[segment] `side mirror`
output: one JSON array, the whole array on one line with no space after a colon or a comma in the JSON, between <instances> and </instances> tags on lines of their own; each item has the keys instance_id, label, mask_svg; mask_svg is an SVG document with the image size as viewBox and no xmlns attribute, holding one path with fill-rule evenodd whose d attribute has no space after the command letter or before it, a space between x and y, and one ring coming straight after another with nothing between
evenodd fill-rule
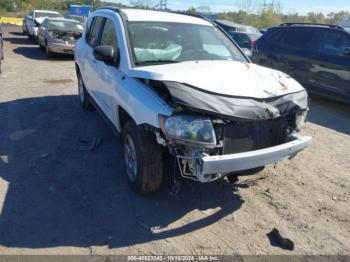
<instances>
[{"instance_id":1,"label":"side mirror","mask_svg":"<svg viewBox=\"0 0 350 262\"><path fill-rule=\"evenodd\" d=\"M95 58L96 59L104 62L107 64L116 64L117 60L116 60L118 56L115 54L120 52L116 52L113 46L106 45L102 45L100 46L96 46L94 49L93 54Z\"/></svg>"},{"instance_id":2,"label":"side mirror","mask_svg":"<svg viewBox=\"0 0 350 262\"><path fill-rule=\"evenodd\" d=\"M344 49L344 55L350 56L350 47L348 47Z\"/></svg>"},{"instance_id":3,"label":"side mirror","mask_svg":"<svg viewBox=\"0 0 350 262\"><path fill-rule=\"evenodd\" d=\"M246 48L242 48L243 53L249 58L253 57L252 56L252 54L251 50L250 50Z\"/></svg>"}]
</instances>

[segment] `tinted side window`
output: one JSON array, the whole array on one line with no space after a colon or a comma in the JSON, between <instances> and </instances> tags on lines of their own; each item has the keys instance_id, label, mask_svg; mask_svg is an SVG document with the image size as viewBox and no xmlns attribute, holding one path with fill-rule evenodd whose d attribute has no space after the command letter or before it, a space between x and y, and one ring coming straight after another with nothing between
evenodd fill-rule
<instances>
[{"instance_id":1,"label":"tinted side window","mask_svg":"<svg viewBox=\"0 0 350 262\"><path fill-rule=\"evenodd\" d=\"M304 50L311 50L314 44L313 38L314 40L314 35L315 29L313 28L296 28L294 29L290 29L286 35L284 39L284 43L289 47L293 49Z\"/></svg>"},{"instance_id":2,"label":"tinted side window","mask_svg":"<svg viewBox=\"0 0 350 262\"><path fill-rule=\"evenodd\" d=\"M89 18L91 19L88 19L86 23L85 34L85 40L88 42L91 31L91 28L94 22L94 18Z\"/></svg>"},{"instance_id":3,"label":"tinted side window","mask_svg":"<svg viewBox=\"0 0 350 262\"><path fill-rule=\"evenodd\" d=\"M94 20L92 27L90 31L88 42L91 46L96 47L94 46L98 45L100 31L103 24L104 18L102 17L96 17Z\"/></svg>"},{"instance_id":4,"label":"tinted side window","mask_svg":"<svg viewBox=\"0 0 350 262\"><path fill-rule=\"evenodd\" d=\"M240 43L248 42L248 43L250 42L250 38L247 35L239 33L235 33L237 34L233 35L233 39L236 41Z\"/></svg>"},{"instance_id":5,"label":"tinted side window","mask_svg":"<svg viewBox=\"0 0 350 262\"><path fill-rule=\"evenodd\" d=\"M109 19L107 19L105 23L101 38L100 45L106 45L113 46L116 51L118 47L118 44L115 26L114 26L113 22Z\"/></svg>"},{"instance_id":6,"label":"tinted side window","mask_svg":"<svg viewBox=\"0 0 350 262\"><path fill-rule=\"evenodd\" d=\"M279 44L282 44L285 36L286 36L287 32L287 30L278 30L276 31L271 33L271 34L268 38L268 42Z\"/></svg>"},{"instance_id":7,"label":"tinted side window","mask_svg":"<svg viewBox=\"0 0 350 262\"><path fill-rule=\"evenodd\" d=\"M320 44L319 50L322 54L329 55L343 55L344 53L345 48L350 47L350 35L349 37L346 33L336 30L324 30L321 35L320 38L321 39Z\"/></svg>"}]
</instances>

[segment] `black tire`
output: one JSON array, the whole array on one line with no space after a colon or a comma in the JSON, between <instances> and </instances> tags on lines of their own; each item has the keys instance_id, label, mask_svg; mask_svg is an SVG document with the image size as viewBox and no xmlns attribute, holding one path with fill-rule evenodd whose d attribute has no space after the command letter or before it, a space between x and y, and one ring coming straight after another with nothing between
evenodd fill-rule
<instances>
[{"instance_id":1,"label":"black tire","mask_svg":"<svg viewBox=\"0 0 350 262\"><path fill-rule=\"evenodd\" d=\"M39 44L38 42L40 50L43 51L46 49L44 47L41 43L39 39Z\"/></svg>"},{"instance_id":2,"label":"black tire","mask_svg":"<svg viewBox=\"0 0 350 262\"><path fill-rule=\"evenodd\" d=\"M80 72L77 72L78 84L78 92L79 100L81 105L85 110L92 111L95 109L90 99L90 97L86 89L85 85L81 76Z\"/></svg>"},{"instance_id":3,"label":"black tire","mask_svg":"<svg viewBox=\"0 0 350 262\"><path fill-rule=\"evenodd\" d=\"M46 42L45 47L45 51L48 58L49 58L53 57L53 53L50 51L48 46Z\"/></svg>"},{"instance_id":4,"label":"black tire","mask_svg":"<svg viewBox=\"0 0 350 262\"><path fill-rule=\"evenodd\" d=\"M163 176L163 170L162 151L161 147L157 142L154 134L145 130L141 127L136 125L134 121L130 120L124 125L122 133L122 140L125 168L129 183L132 189L140 193L145 194L155 192L159 190ZM127 161L127 150L125 145L128 138L132 140L136 154L137 171L134 177L131 177L128 172Z\"/></svg>"}]
</instances>

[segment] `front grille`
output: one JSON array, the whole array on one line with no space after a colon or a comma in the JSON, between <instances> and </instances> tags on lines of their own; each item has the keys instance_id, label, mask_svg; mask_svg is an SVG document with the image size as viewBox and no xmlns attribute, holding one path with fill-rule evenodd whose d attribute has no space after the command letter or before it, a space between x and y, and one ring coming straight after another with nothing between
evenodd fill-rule
<instances>
[{"instance_id":1,"label":"front grille","mask_svg":"<svg viewBox=\"0 0 350 262\"><path fill-rule=\"evenodd\" d=\"M256 150L278 145L282 143L286 140L286 135L287 119L282 117L277 119L256 121L242 122L238 122L232 123L224 127L223 137L224 141L223 154L230 154L249 151Z\"/></svg>"}]
</instances>

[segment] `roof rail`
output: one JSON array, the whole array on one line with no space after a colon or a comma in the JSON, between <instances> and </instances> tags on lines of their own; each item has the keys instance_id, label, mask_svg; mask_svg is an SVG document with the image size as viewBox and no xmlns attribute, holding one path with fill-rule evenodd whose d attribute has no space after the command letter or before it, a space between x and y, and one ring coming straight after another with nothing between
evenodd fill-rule
<instances>
[{"instance_id":1,"label":"roof rail","mask_svg":"<svg viewBox=\"0 0 350 262\"><path fill-rule=\"evenodd\" d=\"M185 15L198 18L201 19L202 19L214 25L215 25L213 21L204 16L200 14L193 13L189 13L181 11L165 11L167 12L175 14Z\"/></svg>"},{"instance_id":2,"label":"roof rail","mask_svg":"<svg viewBox=\"0 0 350 262\"><path fill-rule=\"evenodd\" d=\"M112 6L103 6L96 9L97 10L101 10L105 9L103 10L108 10L113 11L119 13L121 11L120 8Z\"/></svg>"},{"instance_id":3,"label":"roof rail","mask_svg":"<svg viewBox=\"0 0 350 262\"><path fill-rule=\"evenodd\" d=\"M288 26L299 25L304 26L302 25L307 26L314 26L325 27L334 28L342 30L344 30L344 28L337 25L327 24L311 23L292 22L286 22L288 23L283 23L278 26Z\"/></svg>"}]
</instances>

